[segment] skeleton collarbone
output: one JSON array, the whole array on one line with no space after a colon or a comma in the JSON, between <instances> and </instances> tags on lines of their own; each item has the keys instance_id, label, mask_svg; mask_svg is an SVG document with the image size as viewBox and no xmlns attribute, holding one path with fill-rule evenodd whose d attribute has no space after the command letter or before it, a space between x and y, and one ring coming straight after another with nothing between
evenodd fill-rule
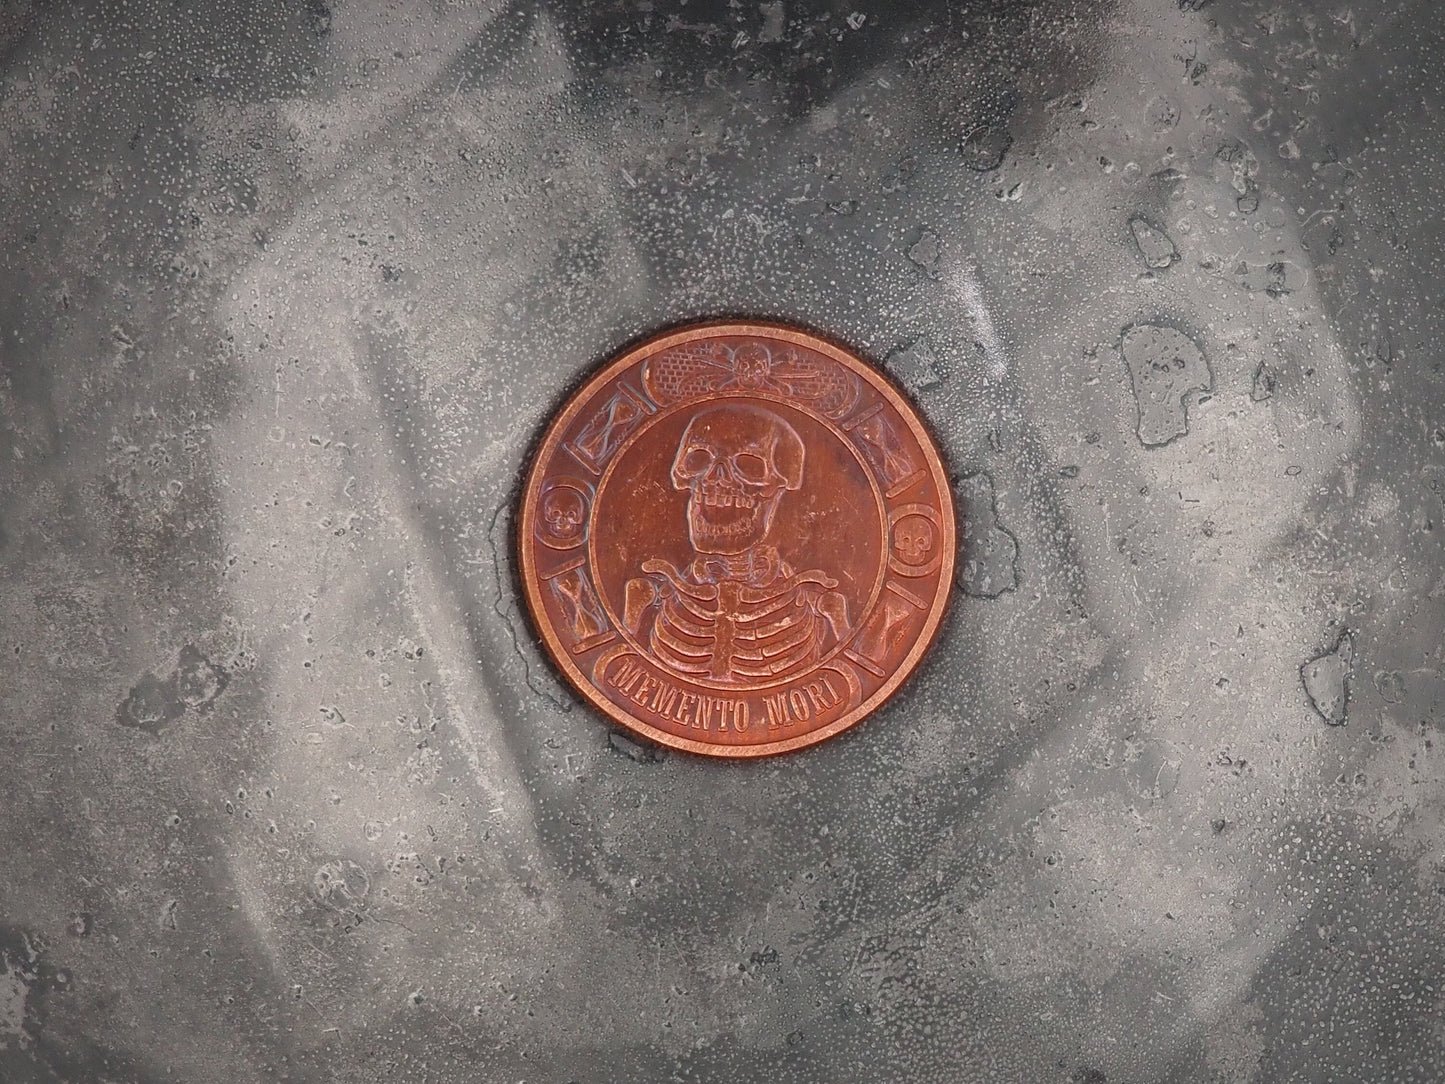
<instances>
[{"instance_id":1,"label":"skeleton collarbone","mask_svg":"<svg viewBox=\"0 0 1445 1084\"><path fill-rule=\"evenodd\" d=\"M655 660L681 675L736 682L782 677L816 663L829 643L843 638L848 630L846 598L834 589L838 582L819 569L796 572L776 558L768 563L770 574L748 580L710 573L710 562L700 559L681 571L665 560L651 559L641 566L648 575L628 581L624 621L633 635L640 635L649 612L654 614L648 642Z\"/></svg>"}]
</instances>

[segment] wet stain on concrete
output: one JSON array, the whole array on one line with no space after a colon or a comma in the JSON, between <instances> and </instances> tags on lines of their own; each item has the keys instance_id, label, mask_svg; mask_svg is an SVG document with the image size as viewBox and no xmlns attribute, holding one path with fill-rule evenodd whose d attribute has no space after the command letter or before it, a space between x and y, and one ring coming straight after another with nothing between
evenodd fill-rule
<instances>
[{"instance_id":1,"label":"wet stain on concrete","mask_svg":"<svg viewBox=\"0 0 1445 1084\"><path fill-rule=\"evenodd\" d=\"M1017 587L1019 580L1019 549L1016 537L998 521L993 478L989 474L981 472L961 478L956 484L961 520L959 584L965 593L975 598L994 599Z\"/></svg>"},{"instance_id":2,"label":"wet stain on concrete","mask_svg":"<svg viewBox=\"0 0 1445 1084\"><path fill-rule=\"evenodd\" d=\"M907 252L909 260L932 276L936 276L942 256L942 242L936 233L924 227L919 233L916 240L909 245Z\"/></svg>"},{"instance_id":3,"label":"wet stain on concrete","mask_svg":"<svg viewBox=\"0 0 1445 1084\"><path fill-rule=\"evenodd\" d=\"M1121 340L1120 349L1130 375L1137 412L1137 436L1146 447L1162 447L1189 432L1187 398L1192 394L1208 391L1212 386L1212 375L1202 349L1190 338L1176 328L1158 323L1138 323L1125 328Z\"/></svg>"},{"instance_id":4,"label":"wet stain on concrete","mask_svg":"<svg viewBox=\"0 0 1445 1084\"><path fill-rule=\"evenodd\" d=\"M941 368L942 364L927 341L921 338L908 346L893 352L886 358L885 365L889 372L911 392L927 391L944 382L945 375Z\"/></svg>"},{"instance_id":5,"label":"wet stain on concrete","mask_svg":"<svg viewBox=\"0 0 1445 1084\"><path fill-rule=\"evenodd\" d=\"M205 709L225 690L230 677L225 669L212 661L193 645L186 645L181 649L179 663L171 679L178 700L188 707L199 710Z\"/></svg>"},{"instance_id":6,"label":"wet stain on concrete","mask_svg":"<svg viewBox=\"0 0 1445 1084\"><path fill-rule=\"evenodd\" d=\"M1300 669L1301 679L1312 706L1319 716L1331 726L1345 726L1348 720L1349 685L1354 661L1355 646L1353 634L1347 630L1341 633L1334 646L1328 651L1304 663Z\"/></svg>"},{"instance_id":7,"label":"wet stain on concrete","mask_svg":"<svg viewBox=\"0 0 1445 1084\"><path fill-rule=\"evenodd\" d=\"M1147 267L1158 270L1167 269L1180 260L1180 254L1173 241L1163 229L1154 225L1140 215L1129 219L1129 227L1136 246Z\"/></svg>"},{"instance_id":8,"label":"wet stain on concrete","mask_svg":"<svg viewBox=\"0 0 1445 1084\"><path fill-rule=\"evenodd\" d=\"M117 709L116 720L120 725L157 735L168 725L183 715L187 709L205 711L225 689L230 676L224 668L214 663L195 646L189 644L180 649L178 664L164 680L152 672L145 673L132 687Z\"/></svg>"},{"instance_id":9,"label":"wet stain on concrete","mask_svg":"<svg viewBox=\"0 0 1445 1084\"><path fill-rule=\"evenodd\" d=\"M512 554L513 524L513 509L510 500L493 514L488 534L495 577L495 592L491 609L505 623L516 657L522 663L524 683L559 711L570 711L574 699L557 678L550 664L543 659L538 639L520 602Z\"/></svg>"},{"instance_id":10,"label":"wet stain on concrete","mask_svg":"<svg viewBox=\"0 0 1445 1084\"><path fill-rule=\"evenodd\" d=\"M136 682L118 708L116 719L120 725L140 730L153 735L159 734L164 727L182 715L185 709L178 697L174 677L163 680L152 673L146 673Z\"/></svg>"}]
</instances>

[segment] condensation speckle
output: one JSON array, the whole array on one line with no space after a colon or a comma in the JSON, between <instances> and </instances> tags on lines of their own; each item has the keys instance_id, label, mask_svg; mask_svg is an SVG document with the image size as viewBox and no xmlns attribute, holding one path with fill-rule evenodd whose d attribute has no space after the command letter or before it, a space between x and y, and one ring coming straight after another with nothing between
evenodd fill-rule
<instances>
[{"instance_id":1,"label":"condensation speckle","mask_svg":"<svg viewBox=\"0 0 1445 1084\"><path fill-rule=\"evenodd\" d=\"M0 703L6 778L0 812L0 1078L21 1081L860 1081L1244 1084L1441 1079L1445 906L1445 667L1445 412L1438 228L1445 165L1439 9L1419 0L1300 6L1251 0L870 4L783 0L432 4L10 0L0 18ZM658 749L600 719L539 648L513 563L517 487L547 422L598 363L661 328L709 317L792 321L857 349L911 396L956 482L959 586L934 645L890 703L843 735L781 759L721 764Z\"/></svg>"}]
</instances>

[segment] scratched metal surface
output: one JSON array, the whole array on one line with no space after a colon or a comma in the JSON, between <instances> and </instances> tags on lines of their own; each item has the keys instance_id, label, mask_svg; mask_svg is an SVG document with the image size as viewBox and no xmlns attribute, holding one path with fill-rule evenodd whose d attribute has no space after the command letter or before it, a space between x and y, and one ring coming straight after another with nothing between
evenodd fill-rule
<instances>
[{"instance_id":1,"label":"scratched metal surface","mask_svg":"<svg viewBox=\"0 0 1445 1084\"><path fill-rule=\"evenodd\" d=\"M1439 357L1440 13L1431 4L1277 5L1178 0L972 5L650 2L581 4L9 2L0 11L0 739L0 1077L7 1081L1276 1081L1445 1079L1441 600L1445 406ZM625 742L559 685L520 614L507 543L515 484L541 424L589 368L634 337L680 319L734 314L794 320L838 336L892 369L934 427L955 474L966 523L956 604L935 653L890 707L832 743L766 764L718 764Z\"/></svg>"}]
</instances>

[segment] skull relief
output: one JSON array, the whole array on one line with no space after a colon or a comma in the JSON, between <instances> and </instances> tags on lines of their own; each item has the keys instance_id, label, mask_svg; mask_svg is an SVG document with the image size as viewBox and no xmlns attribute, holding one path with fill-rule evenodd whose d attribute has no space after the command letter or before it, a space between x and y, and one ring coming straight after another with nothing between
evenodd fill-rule
<instances>
[{"instance_id":1,"label":"skull relief","mask_svg":"<svg viewBox=\"0 0 1445 1084\"><path fill-rule=\"evenodd\" d=\"M908 564L922 564L934 544L934 534L932 525L923 517L914 515L903 518L896 526L894 532L894 544L897 551Z\"/></svg>"},{"instance_id":2,"label":"skull relief","mask_svg":"<svg viewBox=\"0 0 1445 1084\"><path fill-rule=\"evenodd\" d=\"M772 365L771 351L765 346L759 343L745 343L734 353L733 364L735 378L742 387L752 389L760 388L767 379Z\"/></svg>"},{"instance_id":3,"label":"skull relief","mask_svg":"<svg viewBox=\"0 0 1445 1084\"><path fill-rule=\"evenodd\" d=\"M765 541L783 492L801 488L805 445L793 427L771 411L747 405L724 405L705 410L692 417L681 439L671 472L675 489L691 491L688 503L688 533L695 551L702 553L741 554Z\"/></svg>"},{"instance_id":4,"label":"skull relief","mask_svg":"<svg viewBox=\"0 0 1445 1084\"><path fill-rule=\"evenodd\" d=\"M546 543L558 548L568 548L581 542L586 532L587 506L585 496L569 484L553 482L544 492L538 512L537 535Z\"/></svg>"}]
</instances>

